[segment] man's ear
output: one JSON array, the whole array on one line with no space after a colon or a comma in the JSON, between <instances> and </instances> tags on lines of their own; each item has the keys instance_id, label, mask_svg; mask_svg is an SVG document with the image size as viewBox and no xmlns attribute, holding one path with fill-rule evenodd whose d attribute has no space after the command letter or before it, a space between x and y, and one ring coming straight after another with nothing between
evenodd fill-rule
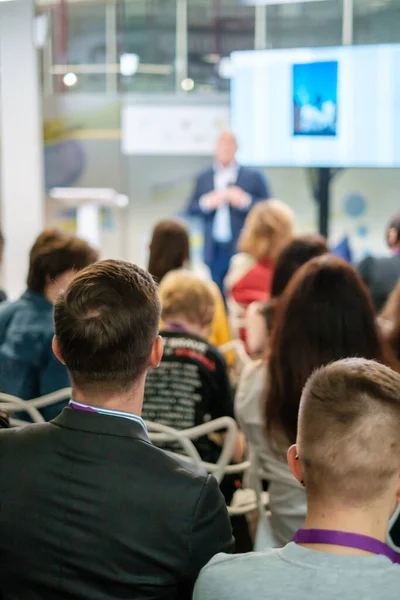
<instances>
[{"instance_id":1,"label":"man's ear","mask_svg":"<svg viewBox=\"0 0 400 600\"><path fill-rule=\"evenodd\" d=\"M54 334L52 341L52 348L53 352L56 357L61 363L65 365L65 363L60 352L57 339L55 335Z\"/></svg>"},{"instance_id":2,"label":"man's ear","mask_svg":"<svg viewBox=\"0 0 400 600\"><path fill-rule=\"evenodd\" d=\"M301 466L300 461L298 457L297 446L293 445L288 449L287 456L287 461L290 469L292 473L299 483L303 485L303 478L301 470Z\"/></svg>"},{"instance_id":3,"label":"man's ear","mask_svg":"<svg viewBox=\"0 0 400 600\"><path fill-rule=\"evenodd\" d=\"M149 368L157 368L159 365L161 361L163 354L163 342L161 336L158 335L156 338L151 351L149 362Z\"/></svg>"}]
</instances>

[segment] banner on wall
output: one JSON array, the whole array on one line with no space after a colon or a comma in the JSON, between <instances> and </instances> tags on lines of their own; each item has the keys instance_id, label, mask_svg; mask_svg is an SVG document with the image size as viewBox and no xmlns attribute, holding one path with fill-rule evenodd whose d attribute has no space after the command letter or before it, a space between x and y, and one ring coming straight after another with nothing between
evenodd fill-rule
<instances>
[{"instance_id":1,"label":"banner on wall","mask_svg":"<svg viewBox=\"0 0 400 600\"><path fill-rule=\"evenodd\" d=\"M217 137L221 131L229 127L229 108L225 106L206 106L138 105L126 105L122 110L122 153L129 155L177 155L208 156L213 154Z\"/></svg>"}]
</instances>

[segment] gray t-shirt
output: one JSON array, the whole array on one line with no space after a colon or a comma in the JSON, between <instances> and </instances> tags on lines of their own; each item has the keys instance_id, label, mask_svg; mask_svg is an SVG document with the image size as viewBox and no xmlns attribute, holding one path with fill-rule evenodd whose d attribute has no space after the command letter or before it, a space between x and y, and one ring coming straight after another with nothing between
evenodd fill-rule
<instances>
[{"instance_id":1,"label":"gray t-shirt","mask_svg":"<svg viewBox=\"0 0 400 600\"><path fill-rule=\"evenodd\" d=\"M379 555L366 555L362 556L330 554L308 549L290 542L285 548L262 552L230 556L221 554L213 558L201 572L195 588L193 600L378 600L398 600L400 596L400 565L394 564L386 557Z\"/></svg>"}]
</instances>

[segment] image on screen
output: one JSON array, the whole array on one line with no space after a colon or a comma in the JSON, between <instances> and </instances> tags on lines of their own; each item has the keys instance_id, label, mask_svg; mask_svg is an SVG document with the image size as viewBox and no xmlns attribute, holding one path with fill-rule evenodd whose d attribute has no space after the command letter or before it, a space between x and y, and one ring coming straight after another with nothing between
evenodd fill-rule
<instances>
[{"instance_id":1,"label":"image on screen","mask_svg":"<svg viewBox=\"0 0 400 600\"><path fill-rule=\"evenodd\" d=\"M293 136L336 136L337 130L338 95L337 91L338 83L338 61L333 61L293 64L292 74L293 80Z\"/></svg>"}]
</instances>

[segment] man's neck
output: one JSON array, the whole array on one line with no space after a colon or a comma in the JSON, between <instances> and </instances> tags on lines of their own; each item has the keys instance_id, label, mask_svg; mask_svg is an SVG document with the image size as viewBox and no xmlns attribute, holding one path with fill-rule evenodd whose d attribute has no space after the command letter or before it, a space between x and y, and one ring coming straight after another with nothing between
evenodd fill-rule
<instances>
[{"instance_id":1,"label":"man's neck","mask_svg":"<svg viewBox=\"0 0 400 600\"><path fill-rule=\"evenodd\" d=\"M143 403L144 389L144 384L132 389L125 393L116 394L114 393L106 394L103 390L97 394L95 388L89 391L80 391L74 387L72 391L72 399L76 402L90 406L125 412L140 416L141 416Z\"/></svg>"},{"instance_id":2,"label":"man's neck","mask_svg":"<svg viewBox=\"0 0 400 600\"><path fill-rule=\"evenodd\" d=\"M237 167L237 164L235 158L234 160L228 163L224 163L217 161L215 161L215 168L218 170L224 170L232 168L232 169Z\"/></svg>"},{"instance_id":3,"label":"man's neck","mask_svg":"<svg viewBox=\"0 0 400 600\"><path fill-rule=\"evenodd\" d=\"M384 507L375 507L371 509L358 508L346 509L332 505L313 505L309 503L308 512L305 525L305 529L320 529L340 531L359 534L374 538L383 542L385 541L388 522L387 512ZM360 550L322 544L315 544L311 545L307 544L306 547L311 547L314 549L337 554L366 554L364 551Z\"/></svg>"}]
</instances>

